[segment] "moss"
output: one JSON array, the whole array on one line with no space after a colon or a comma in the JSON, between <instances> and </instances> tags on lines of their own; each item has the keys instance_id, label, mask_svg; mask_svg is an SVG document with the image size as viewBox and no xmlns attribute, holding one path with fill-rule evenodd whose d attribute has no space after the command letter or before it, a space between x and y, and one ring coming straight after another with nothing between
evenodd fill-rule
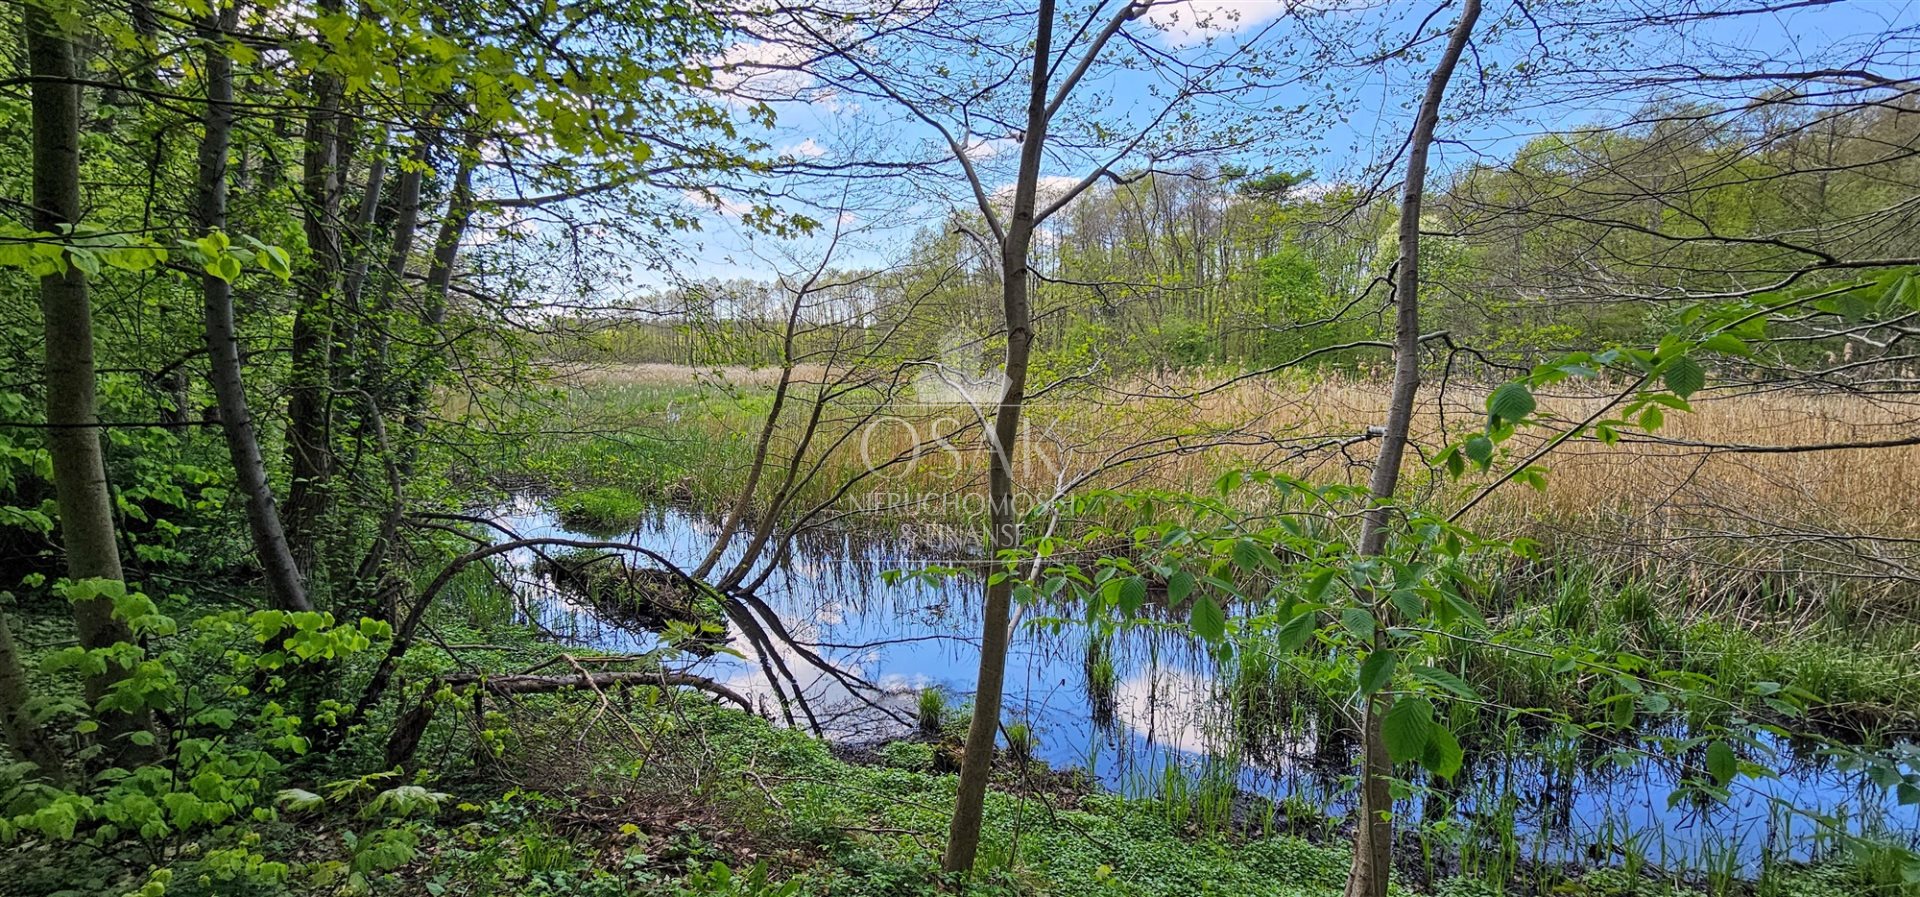
<instances>
[{"instance_id":1,"label":"moss","mask_svg":"<svg viewBox=\"0 0 1920 897\"><path fill-rule=\"evenodd\" d=\"M536 564L535 571L551 580L556 586L590 604L601 619L631 631L661 634L684 647L703 654L723 641L727 623L725 612L710 590L695 587L685 576L668 570L634 565L617 553L591 550L551 553Z\"/></svg>"}]
</instances>

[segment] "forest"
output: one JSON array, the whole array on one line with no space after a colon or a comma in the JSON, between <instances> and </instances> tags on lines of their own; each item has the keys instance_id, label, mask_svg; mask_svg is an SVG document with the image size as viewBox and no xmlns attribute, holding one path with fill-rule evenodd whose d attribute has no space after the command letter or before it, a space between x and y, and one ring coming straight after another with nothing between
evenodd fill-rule
<instances>
[{"instance_id":1,"label":"forest","mask_svg":"<svg viewBox=\"0 0 1920 897\"><path fill-rule=\"evenodd\" d=\"M0 90L0 894L1008 897L1846 897L1920 894L1920 0L6 0Z\"/></svg>"}]
</instances>

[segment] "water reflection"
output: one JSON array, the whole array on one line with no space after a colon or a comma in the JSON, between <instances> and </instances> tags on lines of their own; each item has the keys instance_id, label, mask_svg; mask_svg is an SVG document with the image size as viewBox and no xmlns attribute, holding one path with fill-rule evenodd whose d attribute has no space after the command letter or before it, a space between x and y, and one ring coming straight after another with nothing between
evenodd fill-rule
<instances>
[{"instance_id":1,"label":"water reflection","mask_svg":"<svg viewBox=\"0 0 1920 897\"><path fill-rule=\"evenodd\" d=\"M1351 808L1349 723L1327 708L1279 703L1257 739L1237 730L1232 705L1208 657L1186 640L1160 629L1139 629L1093 639L1084 627L1050 619L1047 626L1019 625L1009 660L1005 702L1008 720L1027 723L1037 737L1036 757L1057 765L1085 767L1109 788L1140 796L1162 793L1170 770L1187 777L1229 769L1227 780L1246 792L1344 814ZM1668 804L1683 764L1642 759L1625 766L1605 760L1611 746L1589 740L1574 744L1549 739L1471 753L1462 775L1406 802L1402 818L1441 823L1435 831L1514 833L1506 849L1534 861L1612 861L1623 842L1664 868L1694 867L1730 856L1750 871L1768 851L1778 858L1811 860L1823 849L1812 822L1783 816L1777 803L1849 820L1849 826L1914 836L1920 827L1915 808L1895 806L1881 789L1780 745L1778 779L1741 779L1726 805ZM736 631L729 642L745 659L723 653L693 662L691 669L743 693L779 720L780 691L798 688L827 736L868 742L910 734L917 690L937 686L960 698L970 694L977 660L978 584L905 579L883 584L883 570L909 568L929 550L909 539L817 534L794 547L793 556L756 594L793 636L767 657ZM607 650L641 652L659 647L654 635L616 627L533 577L534 552L518 551L508 557L525 617L559 638ZM713 526L680 509L662 507L636 527L631 538L679 564L696 564L709 546ZM537 501L523 500L496 512L498 522L526 537L572 535ZM770 669L787 681L776 689Z\"/></svg>"}]
</instances>

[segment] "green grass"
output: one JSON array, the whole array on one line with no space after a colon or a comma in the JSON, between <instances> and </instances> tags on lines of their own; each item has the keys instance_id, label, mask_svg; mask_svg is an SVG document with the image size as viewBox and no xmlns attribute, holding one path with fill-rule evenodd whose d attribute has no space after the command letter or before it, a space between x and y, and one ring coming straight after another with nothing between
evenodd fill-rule
<instances>
[{"instance_id":1,"label":"green grass","mask_svg":"<svg viewBox=\"0 0 1920 897\"><path fill-rule=\"evenodd\" d=\"M929 773L924 743L883 748L878 766L843 762L821 741L697 699L634 718L649 734L646 761L630 763L603 741L593 776L575 779L570 793L514 793L471 803L435 829L447 849L425 849L426 858L403 876L412 882L436 880L451 893L613 894L782 893L893 897L945 894L1086 897L1335 897L1342 892L1350 853L1338 839L1323 845L1289 835L1233 835L1192 815L1171 815L1164 801L1099 794L1035 796L990 792L980 866L969 884L942 886L937 864L956 785L953 776ZM1759 892L1809 897L1902 893L1864 887L1891 884L1887 860L1864 856L1811 869L1775 867ZM1718 891L1693 889L1613 870L1596 870L1538 891L1582 897L1682 897L1746 891L1751 882ZM543 704L544 727L571 732L595 711L589 699L578 697ZM1463 897L1510 893L1477 878L1442 881L1425 891L1395 884L1395 893ZM754 890L715 890L714 862L730 866L729 889L754 878L750 871L761 860L769 865ZM476 849L514 858L489 865L470 862ZM558 819L567 821L566 845L551 843ZM488 833L459 847L459 831ZM1194 790L1213 790L1204 779Z\"/></svg>"},{"instance_id":2,"label":"green grass","mask_svg":"<svg viewBox=\"0 0 1920 897\"><path fill-rule=\"evenodd\" d=\"M524 400L518 410L527 438L495 442L481 462L493 477L511 484L544 486L565 495L610 489L650 499L717 501L733 494L747 463L759 415L765 412L767 397L758 388L735 392L704 385L600 384Z\"/></svg>"},{"instance_id":3,"label":"green grass","mask_svg":"<svg viewBox=\"0 0 1920 897\"><path fill-rule=\"evenodd\" d=\"M627 489L614 486L602 486L562 492L554 498L553 505L562 522L570 528L596 535L616 535L632 531L654 505L652 501Z\"/></svg>"},{"instance_id":4,"label":"green grass","mask_svg":"<svg viewBox=\"0 0 1920 897\"><path fill-rule=\"evenodd\" d=\"M1920 729L1920 654L1911 649L1920 639L1920 627L1886 618L1871 626L1837 627L1829 617L1782 619L1751 611L1738 618L1692 610L1683 588L1639 576L1617 574L1576 558L1554 563L1551 574L1483 601L1491 629L1482 635L1446 642L1443 664L1474 687L1494 707L1527 708L1586 724L1607 719L1609 706L1599 703L1613 686L1612 676L1569 674L1555 665L1564 657L1595 657L1611 662L1628 655L1646 660L1640 675L1673 699L1675 720L1704 722L1686 714L1741 714L1867 741L1909 736ZM1301 711L1323 717L1341 700L1346 681L1336 667L1342 660L1260 650L1257 634L1224 670L1239 726L1251 736L1286 728ZM1507 724L1503 715L1462 703L1451 722L1464 735L1497 736ZM1783 688L1802 693L1803 713L1779 701ZM1696 698L1684 711L1679 700L1690 693ZM1642 726L1659 722L1643 716Z\"/></svg>"}]
</instances>

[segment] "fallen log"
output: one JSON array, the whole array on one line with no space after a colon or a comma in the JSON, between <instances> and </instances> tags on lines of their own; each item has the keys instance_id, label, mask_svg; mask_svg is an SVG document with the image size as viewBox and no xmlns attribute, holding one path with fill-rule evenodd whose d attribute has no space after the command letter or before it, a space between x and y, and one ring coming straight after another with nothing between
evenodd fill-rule
<instances>
[{"instance_id":1,"label":"fallen log","mask_svg":"<svg viewBox=\"0 0 1920 897\"><path fill-rule=\"evenodd\" d=\"M736 704L749 713L755 712L751 701L740 693L710 678L685 673L654 670L650 671L620 671L543 675L523 673L513 674L458 673L442 677L429 684L421 701L398 719L386 749L387 768L402 766L410 761L433 717L436 702L433 697L443 685L458 690L475 685L483 693L503 696L548 693L574 689L602 690L623 685L645 685L665 688L686 687L703 691Z\"/></svg>"},{"instance_id":2,"label":"fallen log","mask_svg":"<svg viewBox=\"0 0 1920 897\"><path fill-rule=\"evenodd\" d=\"M457 689L470 685L477 685L490 694L507 695L544 693L577 688L601 689L622 685L649 685L663 687L689 687L704 691L732 702L751 713L754 707L746 697L710 678L684 673L661 671L611 671L603 672L560 674L499 674L465 673L442 677L438 682Z\"/></svg>"}]
</instances>

